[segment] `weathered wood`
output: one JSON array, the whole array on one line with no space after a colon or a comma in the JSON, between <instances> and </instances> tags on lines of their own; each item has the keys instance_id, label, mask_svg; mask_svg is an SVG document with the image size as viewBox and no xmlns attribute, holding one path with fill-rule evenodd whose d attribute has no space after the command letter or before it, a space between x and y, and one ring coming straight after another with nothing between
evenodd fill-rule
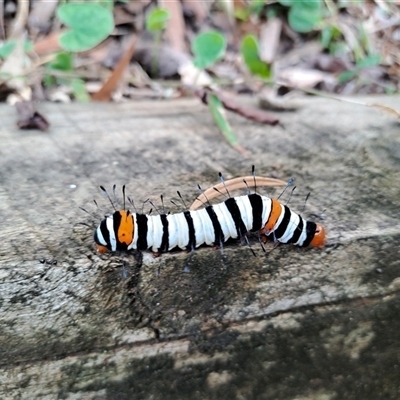
<instances>
[{"instance_id":1,"label":"weathered wood","mask_svg":"<svg viewBox=\"0 0 400 400\"><path fill-rule=\"evenodd\" d=\"M400 145L397 122L373 109L311 97L300 111L281 115L284 128L256 124L231 115L232 125L253 155L247 160L228 147L216 130L207 111L195 100L117 104L41 104L40 109L53 123L49 133L16 130L14 110L6 106L0 107L0 312L0 399L60 398L73 399L188 399L269 398L296 399L336 398L391 399L400 398L400 312L399 223L400 191L399 183ZM313 193L303 214L323 214L329 242L325 249L304 250L285 245L264 254L255 243L256 258L247 247L229 243L222 254L210 248L198 249L190 259L187 254L178 252L155 258L144 252L142 263L128 255L96 255L92 243L93 228L110 208L97 187L127 184L128 192L138 205L149 197L158 204L159 194L176 199L176 189L184 194L188 204L197 196L196 184L205 188L217 182L218 170L228 178L248 174L253 163L260 174L286 180L294 175L297 186L290 205L301 212L307 192ZM93 219L78 207L97 213L91 199L96 198L102 208ZM396 98L374 99L400 109L400 100ZM38 262L42 258L58 261L56 265Z\"/></svg>"}]
</instances>

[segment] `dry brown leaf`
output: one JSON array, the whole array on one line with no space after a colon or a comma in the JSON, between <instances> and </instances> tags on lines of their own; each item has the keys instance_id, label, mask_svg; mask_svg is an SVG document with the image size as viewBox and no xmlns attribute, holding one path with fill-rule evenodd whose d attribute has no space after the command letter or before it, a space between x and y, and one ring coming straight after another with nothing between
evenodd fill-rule
<instances>
[{"instance_id":1,"label":"dry brown leaf","mask_svg":"<svg viewBox=\"0 0 400 400\"><path fill-rule=\"evenodd\" d=\"M285 96L278 96L276 91L272 88L264 88L264 90L260 93L259 98L259 102L260 108L270 110L283 112L286 111L294 111L301 108L301 104L297 101L291 95L292 92Z\"/></svg>"},{"instance_id":2,"label":"dry brown leaf","mask_svg":"<svg viewBox=\"0 0 400 400\"><path fill-rule=\"evenodd\" d=\"M205 70L201 70L196 67L191 60L181 64L178 69L178 72L181 78L181 81L184 86L192 87L193 86L202 87L206 87L211 86L213 82L211 77Z\"/></svg>"},{"instance_id":3,"label":"dry brown leaf","mask_svg":"<svg viewBox=\"0 0 400 400\"><path fill-rule=\"evenodd\" d=\"M9 39L14 38L12 39L17 39L21 37L23 35L26 26L29 13L29 9L30 3L29 1L19 1L18 4L17 2L18 6L16 17L13 23L11 34L9 35Z\"/></svg>"},{"instance_id":4,"label":"dry brown leaf","mask_svg":"<svg viewBox=\"0 0 400 400\"><path fill-rule=\"evenodd\" d=\"M68 104L66 103L71 103L71 92L70 88L69 88L64 85L59 85L55 87L46 88L46 96L48 100L52 102L63 103Z\"/></svg>"},{"instance_id":5,"label":"dry brown leaf","mask_svg":"<svg viewBox=\"0 0 400 400\"><path fill-rule=\"evenodd\" d=\"M278 18L272 18L265 23L261 26L260 35L260 56L261 60L268 64L272 63L274 60L278 49L280 38L281 31L282 27L282 20Z\"/></svg>"},{"instance_id":6,"label":"dry brown leaf","mask_svg":"<svg viewBox=\"0 0 400 400\"><path fill-rule=\"evenodd\" d=\"M120 25L142 23L143 14L143 10L145 6L144 2L140 1L132 1L124 3L120 2L115 2L113 11L114 19L114 23L116 27Z\"/></svg>"},{"instance_id":7,"label":"dry brown leaf","mask_svg":"<svg viewBox=\"0 0 400 400\"><path fill-rule=\"evenodd\" d=\"M369 107L372 107L380 110L395 117L400 121L400 111L397 110L393 108L382 104L376 103L366 103L365 105Z\"/></svg>"},{"instance_id":8,"label":"dry brown leaf","mask_svg":"<svg viewBox=\"0 0 400 400\"><path fill-rule=\"evenodd\" d=\"M358 105L377 109L382 111L395 117L400 121L400 111L386 105L378 103L367 103L355 100L344 98L318 91L308 89L303 91L316 96L323 97L341 102L344 102Z\"/></svg>"},{"instance_id":9,"label":"dry brown leaf","mask_svg":"<svg viewBox=\"0 0 400 400\"><path fill-rule=\"evenodd\" d=\"M305 60L315 59L323 50L320 42L313 40L314 41L305 42L300 46L296 46L292 49L287 51L284 53L279 55L279 69L285 70L286 68L290 68L294 66L302 66Z\"/></svg>"},{"instance_id":10,"label":"dry brown leaf","mask_svg":"<svg viewBox=\"0 0 400 400\"><path fill-rule=\"evenodd\" d=\"M191 210L195 210L207 203L207 200L211 200L219 197L222 195L220 192L225 193L225 187L227 188L229 192L240 189L257 186L257 188L261 187L282 186L286 186L288 183L278 179L266 177L255 177L255 183L253 176L244 176L225 181L225 186L222 182L206 190L200 195L196 199L192 204L189 209Z\"/></svg>"},{"instance_id":11,"label":"dry brown leaf","mask_svg":"<svg viewBox=\"0 0 400 400\"><path fill-rule=\"evenodd\" d=\"M327 72L335 74L339 74L343 72L352 68L352 64L348 61L343 58L337 56L333 56L329 54L322 53L309 60L310 62L306 64L311 68L315 68L324 72Z\"/></svg>"},{"instance_id":12,"label":"dry brown leaf","mask_svg":"<svg viewBox=\"0 0 400 400\"><path fill-rule=\"evenodd\" d=\"M124 72L130 61L134 52L136 44L136 37L134 36L131 41L130 45L111 75L100 90L96 93L91 96L92 101L110 101L112 94L115 90L122 77Z\"/></svg>"},{"instance_id":13,"label":"dry brown leaf","mask_svg":"<svg viewBox=\"0 0 400 400\"><path fill-rule=\"evenodd\" d=\"M18 128L23 129L38 129L44 131L48 129L50 124L47 120L43 115L36 111L35 107L32 101L20 101L15 104L19 117L17 123Z\"/></svg>"},{"instance_id":14,"label":"dry brown leaf","mask_svg":"<svg viewBox=\"0 0 400 400\"><path fill-rule=\"evenodd\" d=\"M234 6L234 1L232 0L223 0L225 1L220 1L220 7L222 8L226 15L228 20L231 27L233 27L235 22L235 18L234 11L235 11Z\"/></svg>"},{"instance_id":15,"label":"dry brown leaf","mask_svg":"<svg viewBox=\"0 0 400 400\"><path fill-rule=\"evenodd\" d=\"M4 0L0 1L0 17L1 15L0 22L0 40L4 40L6 36L5 37L4 21L4 17L3 19L4 13Z\"/></svg>"},{"instance_id":16,"label":"dry brown leaf","mask_svg":"<svg viewBox=\"0 0 400 400\"><path fill-rule=\"evenodd\" d=\"M56 52L61 50L61 47L59 43L59 38L62 32L56 32L50 34L44 38L40 40L37 41L34 45L34 51L37 55L42 56L40 55L45 55Z\"/></svg>"},{"instance_id":17,"label":"dry brown leaf","mask_svg":"<svg viewBox=\"0 0 400 400\"><path fill-rule=\"evenodd\" d=\"M146 40L138 42L137 48L132 59L139 63L143 69L149 76L160 78L172 78L181 73L180 69L191 61L188 54L184 52L176 50L169 46L165 45L158 46L153 43ZM154 59L155 55L157 59L157 67L154 71Z\"/></svg>"},{"instance_id":18,"label":"dry brown leaf","mask_svg":"<svg viewBox=\"0 0 400 400\"><path fill-rule=\"evenodd\" d=\"M58 5L58 1L39 0L34 1L36 2L32 2L32 8L28 20L28 25L30 32L36 34L42 32L48 32L52 24L52 18Z\"/></svg>"},{"instance_id":19,"label":"dry brown leaf","mask_svg":"<svg viewBox=\"0 0 400 400\"><path fill-rule=\"evenodd\" d=\"M209 9L211 5L211 2L199 1L187 0L183 0L183 2L186 8L190 9L191 13L192 11L198 23L202 23L207 17L209 14Z\"/></svg>"},{"instance_id":20,"label":"dry brown leaf","mask_svg":"<svg viewBox=\"0 0 400 400\"><path fill-rule=\"evenodd\" d=\"M183 18L183 14L181 2L177 0L161 0L160 6L165 9L169 11L170 17L166 29L166 35L169 41L171 47L177 50L182 51L186 51L185 36L185 23Z\"/></svg>"},{"instance_id":21,"label":"dry brown leaf","mask_svg":"<svg viewBox=\"0 0 400 400\"><path fill-rule=\"evenodd\" d=\"M313 88L319 83L325 80L328 74L314 69L308 69L297 67L289 68L282 71L279 76L279 80L283 81L285 85L294 88L298 88L302 89L307 88Z\"/></svg>"},{"instance_id":22,"label":"dry brown leaf","mask_svg":"<svg viewBox=\"0 0 400 400\"><path fill-rule=\"evenodd\" d=\"M234 0L234 5L235 9L246 9L247 5L245 0Z\"/></svg>"},{"instance_id":23,"label":"dry brown leaf","mask_svg":"<svg viewBox=\"0 0 400 400\"><path fill-rule=\"evenodd\" d=\"M4 82L8 88L12 89L20 95L25 100L30 100L31 96L31 90L26 81L24 75L28 67L26 64L29 59L25 56L24 45L25 38L21 37L17 42L15 48L1 66L0 71L2 78L2 83Z\"/></svg>"}]
</instances>

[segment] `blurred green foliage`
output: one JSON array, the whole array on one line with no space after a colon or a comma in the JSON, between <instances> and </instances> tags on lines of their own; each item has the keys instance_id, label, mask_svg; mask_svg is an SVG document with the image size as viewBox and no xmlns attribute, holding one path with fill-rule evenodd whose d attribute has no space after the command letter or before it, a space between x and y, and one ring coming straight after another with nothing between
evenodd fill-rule
<instances>
[{"instance_id":1,"label":"blurred green foliage","mask_svg":"<svg viewBox=\"0 0 400 400\"><path fill-rule=\"evenodd\" d=\"M305 33L309 32L313 30L319 25L323 22L324 14L324 4L323 0L278 0L279 3L284 6L289 7L288 18L288 22L292 29L297 32L301 33Z\"/></svg>"},{"instance_id":2,"label":"blurred green foliage","mask_svg":"<svg viewBox=\"0 0 400 400\"><path fill-rule=\"evenodd\" d=\"M149 14L146 19L146 29L152 32L156 32L164 30L170 17L170 13L166 10L161 8L154 8Z\"/></svg>"},{"instance_id":3,"label":"blurred green foliage","mask_svg":"<svg viewBox=\"0 0 400 400\"><path fill-rule=\"evenodd\" d=\"M200 69L204 69L207 68L223 57L225 55L226 47L226 41L225 37L221 34L217 32L213 31L209 31L197 35L192 44L192 50L195 57L194 61L194 65Z\"/></svg>"},{"instance_id":4,"label":"blurred green foliage","mask_svg":"<svg viewBox=\"0 0 400 400\"><path fill-rule=\"evenodd\" d=\"M12 39L3 43L0 47L0 58L4 60L5 59L13 52L17 43L17 40ZM24 43L24 52L28 52L33 50L33 45L32 41L28 40L27 39Z\"/></svg>"},{"instance_id":5,"label":"blurred green foliage","mask_svg":"<svg viewBox=\"0 0 400 400\"><path fill-rule=\"evenodd\" d=\"M86 90L84 81L82 79L73 76L73 62L74 58L72 53L64 52L59 52L52 61L46 64L45 71L44 82L45 86L64 85L70 87L76 100L83 102L89 101L90 97Z\"/></svg>"},{"instance_id":6,"label":"blurred green foliage","mask_svg":"<svg viewBox=\"0 0 400 400\"><path fill-rule=\"evenodd\" d=\"M71 3L62 5L57 8L57 16L63 24L71 28L59 37L60 46L65 50L73 52L81 52L92 48L108 37L114 28L114 24L112 11L97 4L93 3Z\"/></svg>"},{"instance_id":7,"label":"blurred green foliage","mask_svg":"<svg viewBox=\"0 0 400 400\"><path fill-rule=\"evenodd\" d=\"M271 65L268 64L262 61L259 56L259 49L258 42L257 38L253 35L246 35L242 41L241 48L241 52L245 62L248 68L251 73L260 77L264 79L271 79Z\"/></svg>"}]
</instances>

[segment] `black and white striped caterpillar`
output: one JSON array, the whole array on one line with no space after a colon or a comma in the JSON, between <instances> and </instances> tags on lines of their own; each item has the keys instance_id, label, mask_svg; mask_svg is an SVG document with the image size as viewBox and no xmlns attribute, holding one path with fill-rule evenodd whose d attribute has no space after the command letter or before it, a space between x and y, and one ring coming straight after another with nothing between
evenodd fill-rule
<instances>
[{"instance_id":1,"label":"black and white striped caterpillar","mask_svg":"<svg viewBox=\"0 0 400 400\"><path fill-rule=\"evenodd\" d=\"M149 215L138 213L132 213L128 210L119 210L102 220L94 234L94 239L98 253L121 250L145 250L150 249L157 254L177 248L190 251L204 244L220 246L230 238L243 238L247 232L258 232L263 236L270 236L275 242L290 243L302 247L310 246L321 247L325 244L326 238L325 229L320 225L304 219L277 200L255 193L236 197L231 197L221 203L214 205L210 205L202 209L194 211L190 210L174 214Z\"/></svg>"}]
</instances>

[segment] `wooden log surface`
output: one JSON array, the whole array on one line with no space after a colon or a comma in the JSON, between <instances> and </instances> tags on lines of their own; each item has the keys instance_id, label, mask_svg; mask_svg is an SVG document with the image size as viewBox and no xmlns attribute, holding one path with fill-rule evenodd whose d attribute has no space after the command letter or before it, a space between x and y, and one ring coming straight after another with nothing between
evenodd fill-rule
<instances>
[{"instance_id":1,"label":"wooden log surface","mask_svg":"<svg viewBox=\"0 0 400 400\"><path fill-rule=\"evenodd\" d=\"M228 114L242 144L252 153L247 159L239 155L224 142L206 109L196 99L118 104L39 104L39 109L52 123L50 132L17 131L15 109L4 105L0 107L0 399L400 399L400 279L399 228L400 190L399 182L400 150L399 122L375 109L318 98L308 98L301 110L278 115L283 125L274 127L253 123L235 115ZM227 179L248 174L255 163L258 174L286 180L295 176L297 186L289 205L301 212L307 192L312 192L302 215L324 224L329 235L326 248L306 250L290 246L268 247L266 253L254 242L255 258L248 247L235 243L226 244L223 252L208 247L197 250L192 256L179 251L156 258L146 252L139 256L116 254L96 255L93 246L93 230L102 217L112 210L97 186L127 185L127 191L139 208L148 197L159 206L162 193L170 210L178 210L168 199L178 202L176 193L179 189L188 205L197 197L197 183L206 188L217 182L219 170ZM399 97L381 97L372 100L400 109ZM278 191L264 189L265 195L274 195ZM99 203L100 211L92 203L93 198ZM83 206L93 217L79 209Z\"/></svg>"}]
</instances>

